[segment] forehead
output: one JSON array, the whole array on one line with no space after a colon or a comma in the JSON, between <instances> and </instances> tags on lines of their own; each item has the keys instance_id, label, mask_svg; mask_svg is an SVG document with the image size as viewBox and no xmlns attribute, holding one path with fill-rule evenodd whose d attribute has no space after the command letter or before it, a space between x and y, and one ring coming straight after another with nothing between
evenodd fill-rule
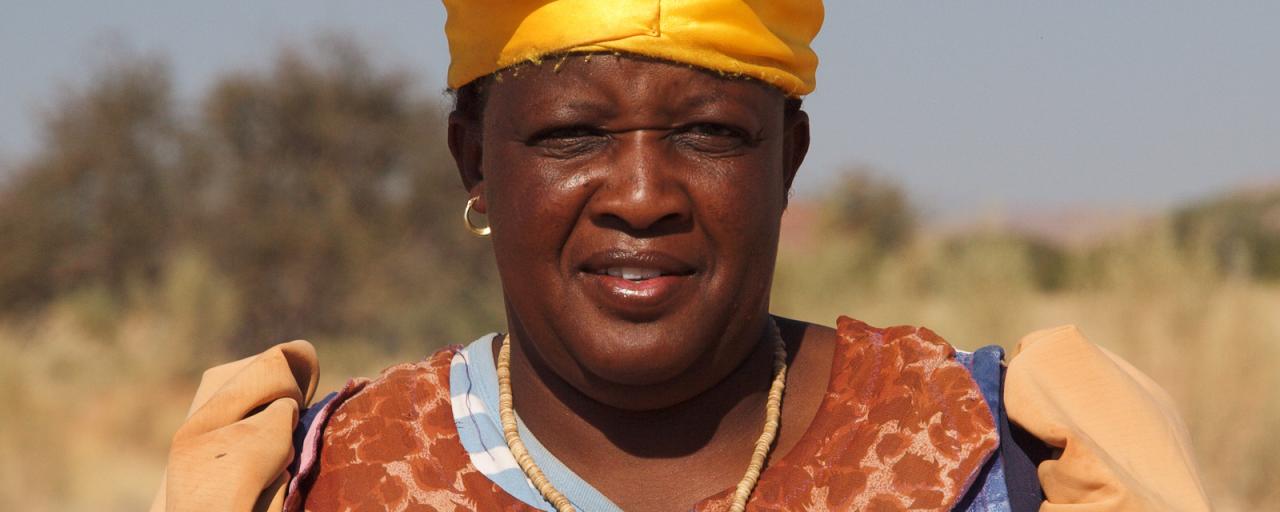
<instances>
[{"instance_id":1,"label":"forehead","mask_svg":"<svg viewBox=\"0 0 1280 512\"><path fill-rule=\"evenodd\" d=\"M493 78L487 92L486 111L517 109L524 111L566 108L581 110L643 109L672 113L695 111L699 109L730 106L749 109L773 110L782 105L785 98L780 90L756 80L731 76L687 65L640 57L614 54L574 54L545 59L539 63L523 65L501 72Z\"/></svg>"}]
</instances>

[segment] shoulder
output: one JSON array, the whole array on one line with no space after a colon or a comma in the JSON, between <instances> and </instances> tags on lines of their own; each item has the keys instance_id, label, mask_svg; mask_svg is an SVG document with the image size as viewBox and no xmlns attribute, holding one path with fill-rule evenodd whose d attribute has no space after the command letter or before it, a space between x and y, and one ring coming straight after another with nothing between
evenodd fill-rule
<instances>
[{"instance_id":1,"label":"shoulder","mask_svg":"<svg viewBox=\"0 0 1280 512\"><path fill-rule=\"evenodd\" d=\"M945 509L958 502L999 445L999 433L980 389L949 344L928 329L913 326L877 327L846 317L839 317L834 328L812 328L812 337L830 337L830 376L823 402L802 441L787 456L796 461L814 461L816 480L805 484L821 486L839 482L828 489L827 504L834 509L865 508L866 497L879 491L865 482L882 481L887 488L897 489L895 482L910 474L912 491L930 508Z\"/></svg>"},{"instance_id":2,"label":"shoulder","mask_svg":"<svg viewBox=\"0 0 1280 512\"><path fill-rule=\"evenodd\" d=\"M964 365L957 360L955 348L932 331L922 327L901 325L880 328L842 315L837 321L838 344L835 361L839 379L833 379L832 386L851 386L860 394L878 396L877 402L889 412L896 407L906 407L915 411L907 416L920 415L920 421L931 421L925 414L941 413L958 431L995 445L996 439L993 417L979 388Z\"/></svg>"},{"instance_id":3,"label":"shoulder","mask_svg":"<svg viewBox=\"0 0 1280 512\"><path fill-rule=\"evenodd\" d=\"M778 317L778 326L784 337L790 340L799 340L800 348L797 352L801 354L808 351L820 354L825 353L833 357L848 356L850 352L860 355L873 355L877 357L895 356L903 363L907 364L931 360L943 360L954 359L956 351L950 344L933 331L923 327L902 325L887 327L877 327L847 316L841 316L837 319L835 328L822 325Z\"/></svg>"},{"instance_id":4,"label":"shoulder","mask_svg":"<svg viewBox=\"0 0 1280 512\"><path fill-rule=\"evenodd\" d=\"M421 503L415 500L447 488L455 476L472 472L467 454L458 441L450 402L449 373L451 362L459 347L452 346L441 350L421 362L395 365L384 370L378 378L363 383L335 409L324 426L319 460L305 495L306 509L326 510L373 503L393 508Z\"/></svg>"},{"instance_id":5,"label":"shoulder","mask_svg":"<svg viewBox=\"0 0 1280 512\"><path fill-rule=\"evenodd\" d=\"M847 316L842 316L837 319L836 333L845 341L869 347L882 348L887 347L905 350L918 350L923 352L912 354L918 357L930 356L946 358L954 356L955 351L950 344L933 331L924 327L905 325L885 327L876 327Z\"/></svg>"},{"instance_id":6,"label":"shoulder","mask_svg":"<svg viewBox=\"0 0 1280 512\"><path fill-rule=\"evenodd\" d=\"M903 325L886 327L876 327L842 315L837 321L836 331L838 338L836 359L853 372L849 377L850 381L863 384L881 382L885 385L893 384L932 390L948 389L964 395L965 402L981 399L967 369L956 359L956 349L933 331L923 327ZM950 401L960 396L947 396Z\"/></svg>"},{"instance_id":7,"label":"shoulder","mask_svg":"<svg viewBox=\"0 0 1280 512\"><path fill-rule=\"evenodd\" d=\"M456 346L449 346L438 351L420 362L397 364L384 369L379 376L365 383L360 391L352 395L335 412L335 416L350 412L381 407L401 408L408 405L411 396L419 400L441 394L446 400L448 396L448 370L453 357L460 347Z\"/></svg>"},{"instance_id":8,"label":"shoulder","mask_svg":"<svg viewBox=\"0 0 1280 512\"><path fill-rule=\"evenodd\" d=\"M419 362L399 364L387 368L375 379L359 383L357 389L335 407L324 430L324 442L326 446L354 446L361 443L374 448L363 438L376 437L376 432L399 428L413 430L414 420L431 418L442 414L451 415L449 400L449 366L459 347L450 345Z\"/></svg>"},{"instance_id":9,"label":"shoulder","mask_svg":"<svg viewBox=\"0 0 1280 512\"><path fill-rule=\"evenodd\" d=\"M890 384L931 390L950 389L969 395L968 399L980 399L967 370L956 358L956 350L945 340L927 328L912 326L877 327L847 316L839 316L834 328L793 320L779 319L779 327L785 338L799 340L800 346L795 359L810 359L806 364L796 366L817 369L824 365L830 368L829 375L832 387L855 386L862 388L864 393L879 390Z\"/></svg>"}]
</instances>

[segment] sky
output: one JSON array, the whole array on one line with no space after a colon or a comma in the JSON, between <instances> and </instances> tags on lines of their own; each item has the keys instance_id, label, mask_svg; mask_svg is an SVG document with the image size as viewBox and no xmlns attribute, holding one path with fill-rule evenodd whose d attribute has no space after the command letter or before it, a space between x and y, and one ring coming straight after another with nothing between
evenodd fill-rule
<instances>
[{"instance_id":1,"label":"sky","mask_svg":"<svg viewBox=\"0 0 1280 512\"><path fill-rule=\"evenodd\" d=\"M1109 2L951 1L826 1L826 22L814 45L820 59L817 91L805 99L813 130L812 149L797 184L803 194L816 192L842 171L863 167L904 184L926 211L950 215L998 207L1018 211L1093 207L1160 208L1227 190L1280 182L1280 2L1113 1ZM197 100L220 72L266 67L281 44L305 45L321 33L350 34L385 64L405 66L416 72L427 91L443 91L448 59L443 7L437 1L233 0L181 2L154 0L77 1L11 2L0 17L0 162L18 162L39 144L39 112L49 109L63 89L82 82L113 47L166 56L180 100Z\"/></svg>"}]
</instances>

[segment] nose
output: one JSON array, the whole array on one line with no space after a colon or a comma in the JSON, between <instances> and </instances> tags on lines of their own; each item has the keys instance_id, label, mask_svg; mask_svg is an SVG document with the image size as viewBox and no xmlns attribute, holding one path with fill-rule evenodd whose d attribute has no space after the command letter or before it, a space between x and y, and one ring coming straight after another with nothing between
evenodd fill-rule
<instances>
[{"instance_id":1,"label":"nose","mask_svg":"<svg viewBox=\"0 0 1280 512\"><path fill-rule=\"evenodd\" d=\"M667 151L660 135L652 132L636 131L619 138L603 175L602 182L593 195L588 206L588 213L597 225L652 236L686 229L692 217L691 199L675 171L674 162L666 161Z\"/></svg>"}]
</instances>

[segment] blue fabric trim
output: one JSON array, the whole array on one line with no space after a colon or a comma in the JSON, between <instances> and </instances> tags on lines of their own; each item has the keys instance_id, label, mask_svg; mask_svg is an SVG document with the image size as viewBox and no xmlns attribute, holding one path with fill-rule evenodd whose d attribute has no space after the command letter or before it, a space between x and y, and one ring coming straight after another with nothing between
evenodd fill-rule
<instances>
[{"instance_id":1,"label":"blue fabric trim","mask_svg":"<svg viewBox=\"0 0 1280 512\"><path fill-rule=\"evenodd\" d=\"M991 344L972 353L957 351L956 359L966 368L977 385L992 414L994 423L997 427L1005 421L1002 400L1002 364L1004 353L1002 348ZM1005 476L1003 458L998 445L997 449L984 465L963 500L958 504L955 510L978 512L1012 512Z\"/></svg>"},{"instance_id":2,"label":"blue fabric trim","mask_svg":"<svg viewBox=\"0 0 1280 512\"><path fill-rule=\"evenodd\" d=\"M294 451L294 455L289 467L290 474L296 475L298 470L303 445L306 436L317 416L324 407L327 404L337 396L338 392L331 392L304 410L300 413L298 422L292 433L292 442Z\"/></svg>"}]
</instances>

